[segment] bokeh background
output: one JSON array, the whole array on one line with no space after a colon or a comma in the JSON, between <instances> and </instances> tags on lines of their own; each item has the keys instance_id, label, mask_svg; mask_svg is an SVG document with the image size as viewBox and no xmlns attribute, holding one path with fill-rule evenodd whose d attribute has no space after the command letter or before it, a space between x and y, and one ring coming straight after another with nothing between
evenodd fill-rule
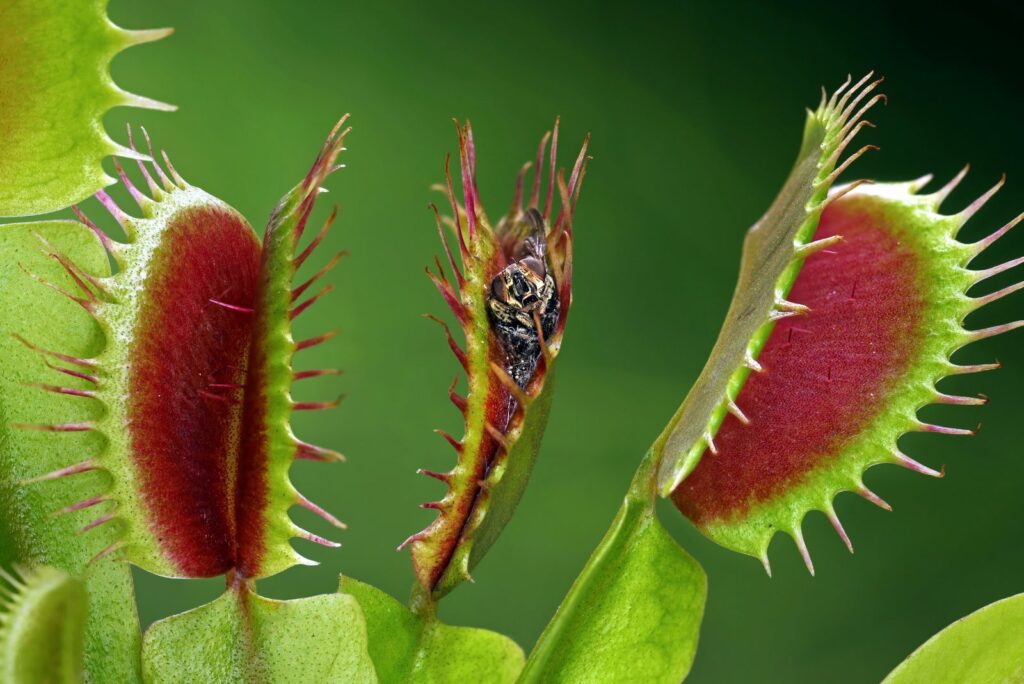
<instances>
[{"instance_id":1,"label":"bokeh background","mask_svg":"<svg viewBox=\"0 0 1024 684\"><path fill-rule=\"evenodd\" d=\"M112 0L111 16L127 28L177 27L174 37L118 56L112 71L122 87L179 105L178 114L117 110L106 121L121 141L124 121L144 123L190 181L231 203L260 228L279 197L303 175L331 124L345 111L354 114L346 169L333 177L321 214L336 200L343 211L330 245L354 253L333 276L339 291L300 320L304 333L340 328L340 340L312 354L308 365L342 365L346 376L305 386L302 397L349 396L333 414L299 417L297 433L346 452L348 465L297 464L292 473L301 490L350 523L342 550L302 549L323 565L292 570L260 584L268 596L293 597L333 591L340 571L406 598L412 581L408 556L394 547L432 517L416 505L438 495L440 484L414 474L415 468L447 469L453 456L432 428L460 429L445 393L457 367L436 327L419 316L445 308L421 270L439 248L427 202L456 139L450 117L473 119L483 202L498 214L508 205L515 173L559 113L565 164L589 130L594 158L578 210L575 300L560 366L558 397L537 469L516 518L474 576L441 604L445 621L503 631L529 649L606 528L641 456L682 399L709 352L731 295L743 232L771 202L797 150L805 106L816 106L820 87L874 69L885 75L889 104L870 117L880 126L861 139L883 147L854 166L855 175L895 181L933 172L944 181L968 161L974 170L948 203L957 210L1007 172L1009 185L972 223L967 238L996 228L1024 207L1024 151L1018 42L1022 13L1013 3L978 0L960 9L898 7L893 3L585 3L299 2ZM990 407L927 412L957 426L985 425L975 439L930 436L905 439L905 451L949 475L936 481L893 467L872 470L866 482L896 507L888 514L847 493L836 504L858 551L849 556L822 515L810 515L805 526L819 576L809 577L789 539L780 537L770 550L776 579L767 579L758 562L710 544L669 506L663 520L709 573L710 595L692 682L876 682L934 631L990 601L1024 590L1024 545L1020 544L1024 355L1019 334L978 345L964 359L1004 361L1003 371L950 382L950 388L991 396ZM140 612L144 624L213 599L222 582L172 581L138 573ZM1021 316L1022 299L1010 298L972 322L978 326ZM1024 233L1006 238L986 263L1024 252ZM302 512L295 515L321 532L329 531Z\"/></svg>"}]
</instances>

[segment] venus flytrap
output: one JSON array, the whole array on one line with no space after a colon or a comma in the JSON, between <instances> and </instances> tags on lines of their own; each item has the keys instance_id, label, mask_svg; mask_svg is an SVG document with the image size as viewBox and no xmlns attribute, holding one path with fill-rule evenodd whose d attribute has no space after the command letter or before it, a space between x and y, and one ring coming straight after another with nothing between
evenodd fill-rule
<instances>
[{"instance_id":1,"label":"venus flytrap","mask_svg":"<svg viewBox=\"0 0 1024 684\"><path fill-rule=\"evenodd\" d=\"M229 592L218 602L157 624L147 635L143 656L147 681L166 681L218 671L244 682L277 670L330 682L348 675L330 672L335 663L346 663L373 680L361 614L354 598L338 595L285 603L268 601L255 594L254 580L308 561L294 551L288 541L295 536L331 546L337 545L293 525L287 509L301 505L341 528L339 520L300 495L288 481L288 468L295 457L335 462L341 455L296 439L289 426L292 411L330 408L335 402L294 402L290 396L291 382L329 371L292 371L292 357L330 336L295 341L290 324L331 288L310 290L337 261L337 257L309 280L292 285L293 275L322 240L331 222L305 245L299 244L323 182L336 168L345 133L343 118L328 138L306 178L282 200L272 216L262 246L245 219L222 202L185 182L164 155L166 166L138 164L148 192L140 191L117 165L121 181L138 206L141 217L125 212L102 190L97 197L123 227L128 242L116 244L80 211L78 224L60 225L88 235L118 264L114 275L97 275L96 263L82 263L57 240L47 239L47 224L5 226L6 235L23 237L49 268L47 273L17 262L30 287L85 310L102 336L89 354L58 345L43 347L29 329L13 338L29 355L25 364L41 376L31 389L59 402L40 415L38 400L13 409L12 432L47 439L53 448L69 437L91 435L92 448L48 471L32 471L13 483L18 491L43 493L26 504L30 514L70 516L85 521L64 542L87 555L86 567L126 569L123 559L156 573L180 577L229 576ZM254 648L275 633L296 634L295 621L311 627L310 610L328 621L317 630L335 636L318 657L294 659L294 653ZM187 634L204 622L222 626L199 654L186 651L197 644ZM121 653L123 660L138 662L136 654ZM182 659L192 663L187 672L177 665ZM131 606L130 593L120 597Z\"/></svg>"},{"instance_id":2,"label":"venus flytrap","mask_svg":"<svg viewBox=\"0 0 1024 684\"><path fill-rule=\"evenodd\" d=\"M896 441L908 431L971 436L971 429L928 424L917 418L917 411L928 404L981 405L987 402L982 396L950 396L935 386L946 377L989 370L994 364L956 365L949 357L966 344L1022 327L1022 320L978 330L967 330L962 323L969 314L1024 287L1021 281L980 297L967 296L967 290L1015 265L1015 260L980 271L966 267L1023 217L973 243L959 242L955 235L1002 185L1002 181L964 209L951 215L939 213L939 206L963 177L963 173L930 195L919 193L929 177L906 183L876 183L851 190L824 210L815 239L843 238L832 247L808 258L793 288L793 298L809 308L805 315L779 322L758 359L765 371L752 376L737 397L748 423L729 416L719 432L719 454L708 454L673 494L673 501L708 537L723 545L761 559L770 574L767 552L772 535L781 531L792 536L811 574L815 570L801 530L802 517L814 509L825 514L851 552L853 546L832 506L838 493L849 490L888 510L890 505L863 484L863 472L875 464L890 463L936 478L943 474L902 453Z\"/></svg>"},{"instance_id":3,"label":"venus flytrap","mask_svg":"<svg viewBox=\"0 0 1024 684\"><path fill-rule=\"evenodd\" d=\"M358 598L366 617L371 654L382 682L465 681L512 682L519 673L524 657L520 647L506 637L488 631L445 625L437 619L436 602L466 579L511 518L528 481L552 405L554 365L560 350L571 300L573 212L586 170L588 138L583 144L567 180L557 166L558 121L540 142L530 188L524 187L530 164L524 165L517 179L511 209L492 226L483 208L476 185L476 149L470 124L457 125L462 202L458 202L448 160L444 191L452 212L446 219L432 206L451 277L436 258L436 272L427 271L463 331L464 347L439 318L448 342L468 380L465 398L449 388L450 399L464 416L465 428L461 440L441 432L457 453L457 464L447 473L420 472L444 483L448 489L440 501L423 505L439 511L434 523L401 544L410 548L416 581L409 609L366 584L343 577L340 590Z\"/></svg>"},{"instance_id":4,"label":"venus flytrap","mask_svg":"<svg viewBox=\"0 0 1024 684\"><path fill-rule=\"evenodd\" d=\"M798 159L772 206L747 233L737 286L725 323L706 366L674 416L643 459L616 518L534 648L524 671L523 681L572 681L606 672L610 680L637 676L676 681L683 679L692 665L707 592L707 579L700 565L675 543L658 520L655 507L658 495L667 495L717 449L714 435L727 415L747 420L736 398L751 372L762 368L756 359L778 320L806 313L806 307L787 299L806 257L834 245L836 239L812 240L821 213L844 192L827 193L838 176L872 146L862 147L841 162L841 156L860 130L871 125L862 116L885 96L874 93L881 80L871 81L870 74L851 86L850 79L830 97L823 92L820 106L808 114ZM607 625L621 625L614 640L607 639ZM646 657L634 660L628 654L640 652Z\"/></svg>"},{"instance_id":5,"label":"venus flytrap","mask_svg":"<svg viewBox=\"0 0 1024 684\"><path fill-rule=\"evenodd\" d=\"M438 601L466 580L506 526L527 484L551 409L555 371L572 297L574 212L589 159L587 138L568 173L558 167L558 121L517 177L511 209L493 224L484 210L476 185L477 151L470 124L458 125L460 198L446 162L447 218L433 208L444 254L428 273L463 331L461 342L441 323L467 381L465 397L449 388L449 398L465 417L461 438L441 433L457 453L447 473L421 472L445 484L433 523L407 539L416 579L409 607L366 583L343 576L337 593L283 602L260 597L255 581L309 561L290 545L294 539L337 545L292 523L289 509L303 506L339 529L341 521L297 492L288 476L293 460L340 461L339 452L305 443L291 432L294 411L330 409L338 402L294 402L291 383L337 371L294 369L296 355L332 336L293 339L291 322L332 289L319 284L341 255L304 280L294 278L332 225L307 239L309 216L343 149L345 117L331 132L306 176L277 204L261 241L239 212L182 179L165 154L112 144L97 121L114 104L157 105L116 90L105 71L116 51L167 32L125 32L108 24L102 1L68 7L49 1L0 5L27 27L22 42L0 41L0 84L44 84L61 73L61 56L51 49L35 72L23 65L27 48L47 49L42 26L73 34L84 76L67 82L82 106L45 131L13 109L0 108L15 134L0 146L0 214L61 208L93 192L124 230L126 241L116 243L75 207L78 221L29 221L0 227L0 350L6 363L0 378L0 673L10 682L449 682L681 681L692 667L707 593L706 573L663 528L656 513L657 498L668 496L711 540L767 562L767 547L775 531L790 533L813 573L800 525L807 511L824 511L850 547L831 501L844 490L887 505L863 486L862 472L876 463L894 463L932 476L941 474L901 453L896 440L908 431L970 432L921 423L915 412L928 403L981 404L981 398L945 394L935 384L948 375L988 370L994 364L953 365L949 356L965 344L1023 326L1020 321L971 332L962 324L969 313L1024 287L1020 282L988 294L968 296L968 289L1021 263L1019 259L976 272L967 265L1017 221L970 245L955 234L999 186L955 215L938 211L962 175L932 194L921 194L927 179L904 183L835 182L870 145L843 157L877 102L879 80L848 81L809 114L796 164L775 202L747 234L736 292L709 361L684 402L642 460L615 520L528 657L510 638L484 630L446 625L438 617ZM1011 677L1013 662L986 653L985 642L1022 624L1012 598L982 611L934 638L889 677L895 683L922 681L947 666L949 644L959 644L977 670ZM214 602L157 622L140 638L128 564L174 578L226 577L226 592ZM127 212L100 188L110 182L98 164L106 153L137 158L141 184L113 165L137 208ZM62 134L81 143L61 153Z\"/></svg>"},{"instance_id":6,"label":"venus flytrap","mask_svg":"<svg viewBox=\"0 0 1024 684\"><path fill-rule=\"evenodd\" d=\"M317 511L334 524L341 524L297 493L287 480L287 465L296 457L329 453L298 441L286 427L292 410L306 407L289 399L290 361L298 345L290 339L290 320L307 306L292 303L291 290L277 282L295 271L291 256L321 184L331 170L343 136L333 134L309 176L285 201L269 227L263 250L249 224L229 206L185 182L169 163L166 171L154 162L152 173L139 161L150 195L140 192L118 166L122 182L139 206L142 218L125 213L103 190L97 196L123 228L129 242L116 244L82 213L79 220L96 234L118 265L117 274L103 278L93 276L69 256L43 242L42 249L63 267L75 285L70 291L39 278L88 310L108 338L104 350L92 358L67 358L68 369L88 370L90 389L76 391L69 396L102 404L103 415L92 421L22 422L15 427L53 433L96 431L104 437L101 449L42 478L51 480L96 470L110 474L110 487L71 505L77 510L91 509L96 516L81 529L83 533L109 523L120 530L114 542L97 549L96 559L116 553L150 572L177 577L212 577L234 571L244 579L266 576L305 561L286 542L293 535L323 541L291 525L285 512L295 503ZM45 357L60 350L44 351L24 336L25 344ZM41 390L69 394L58 387L42 385Z\"/></svg>"},{"instance_id":7,"label":"venus flytrap","mask_svg":"<svg viewBox=\"0 0 1024 684\"><path fill-rule=\"evenodd\" d=\"M778 530L791 534L812 575L814 569L800 526L808 511L824 511L851 552L853 547L831 503L840 491L853 491L883 507L889 506L863 485L862 472L877 463L892 463L936 477L941 474L901 453L895 441L905 432L922 431L961 435L972 431L922 423L915 412L928 403L983 405L983 398L946 395L935 386L945 376L993 369L996 364L954 365L949 357L963 345L1024 326L1022 320L974 331L962 327L966 315L1023 288L1020 282L983 296L968 297L968 288L1020 264L1020 258L977 272L966 265L1020 221L1021 216L974 244L957 242L956 233L1002 185L1002 181L959 213L942 216L937 209L964 174L930 195L918 194L930 177L907 183L854 182L832 189L833 182L867 147L840 162L840 155L865 122L860 117L883 96L867 97L878 83L868 76L850 88L850 80L809 115L799 157L777 200L746 236L739 280L725 324L707 365L683 404L641 463L620 512L531 653L522 681L578 681L593 678L677 681L686 676L694 655L706 588L704 573L661 528L654 507L657 495L667 495L712 541L761 559L769 575L768 544Z\"/></svg>"},{"instance_id":8,"label":"venus flytrap","mask_svg":"<svg viewBox=\"0 0 1024 684\"><path fill-rule=\"evenodd\" d=\"M568 182L557 171L558 122L552 131L545 135L539 148L529 198L524 198L525 165L517 178L512 208L492 227L484 211L476 186L476 153L471 126L458 127L463 203L457 202L447 162L445 190L452 210L450 239L438 214L437 226L455 283L450 281L438 259L436 274L427 270L463 330L466 344L463 350L443 322L446 336L467 377L468 393L464 399L450 390L451 400L465 417L465 432L460 440L441 433L456 451L459 460L448 473L421 472L445 483L448 491L440 501L424 505L439 510L438 518L427 528L406 540L421 588L437 599L466 578L512 515L530 476L550 410L554 363L560 350L571 299L572 261L572 213L585 175L587 140L583 144ZM541 197L544 157L549 139L551 144L545 197ZM559 188L561 209L553 215L555 187ZM456 261L451 242L457 249L461 266Z\"/></svg>"},{"instance_id":9,"label":"venus flytrap","mask_svg":"<svg viewBox=\"0 0 1024 684\"><path fill-rule=\"evenodd\" d=\"M208 482L199 483L214 504L227 503L223 541L207 531L182 546L203 551L201 541L213 537L222 555L210 555L213 574L228 573L228 592L214 603L159 622L148 631L143 646L144 677L151 682L170 682L209 678L239 681L376 681L366 647L362 615L354 599L339 594L285 602L265 600L256 593L254 579L274 574L292 565L311 563L291 549L289 539L298 537L329 546L338 545L295 526L288 516L289 507L306 507L337 527L344 527L336 518L300 495L289 482L288 469L296 458L337 461L340 454L296 439L289 426L292 411L332 408L337 402L294 402L290 395L291 382L317 373L293 371L292 362L295 355L330 336L294 341L291 332L292 321L330 290L330 285L310 296L307 290L337 262L336 257L309 280L293 286L294 274L322 241L334 217L304 247L300 245L313 207L327 177L338 168L336 161L346 133L343 117L328 137L307 176L281 200L270 219L261 247L256 245L251 273L250 287L239 290L219 285L201 289L195 300L197 307L235 319L244 333L237 350L219 348L210 357L215 363L198 378L197 397L222 404L225 415L237 421L225 429L223 443L214 446L213 455L224 459L223 491L209 492ZM230 250L206 251L212 258L234 264ZM192 636L200 629L209 630L215 638L199 644ZM315 637L326 642L318 651L302 648ZM203 270L192 268L190 288ZM226 369L236 374L228 379L218 375ZM185 355L190 361L196 358L194 347ZM204 512L202 521L216 517Z\"/></svg>"}]
</instances>

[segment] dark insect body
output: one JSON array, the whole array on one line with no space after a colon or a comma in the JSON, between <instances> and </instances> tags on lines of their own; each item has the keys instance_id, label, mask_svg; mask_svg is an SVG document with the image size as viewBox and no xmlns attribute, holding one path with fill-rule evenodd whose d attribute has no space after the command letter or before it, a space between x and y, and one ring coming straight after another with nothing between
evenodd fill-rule
<instances>
[{"instance_id":1,"label":"dark insect body","mask_svg":"<svg viewBox=\"0 0 1024 684\"><path fill-rule=\"evenodd\" d=\"M553 333L559 316L560 304L555 281L548 271L546 256L546 228L544 220L536 209L530 209L525 216L529 225L529 233L516 248L512 262L493 278L487 300L490 324L501 342L505 357L504 369L520 388L525 388L534 374L541 353L542 335L545 340Z\"/></svg>"}]
</instances>

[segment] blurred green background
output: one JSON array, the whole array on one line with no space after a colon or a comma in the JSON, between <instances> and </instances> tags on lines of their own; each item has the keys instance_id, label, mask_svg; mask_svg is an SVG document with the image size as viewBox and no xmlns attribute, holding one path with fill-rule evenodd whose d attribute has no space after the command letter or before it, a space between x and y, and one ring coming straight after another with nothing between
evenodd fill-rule
<instances>
[{"instance_id":1,"label":"blurred green background","mask_svg":"<svg viewBox=\"0 0 1024 684\"><path fill-rule=\"evenodd\" d=\"M445 307L421 271L439 247L427 203L455 137L450 117L471 117L476 132L481 193L493 215L507 208L515 172L559 113L565 164L589 130L594 158L578 210L575 302L563 351L555 408L537 470L516 517L474 577L441 604L444 620L503 631L529 648L611 520L637 462L694 381L712 344L732 291L743 232L771 202L797 150L805 106L816 106L820 89L872 68L885 75L889 104L870 117L881 127L861 139L883 147L857 164L856 175L895 180L933 172L943 181L969 161L975 170L949 202L955 210L1007 172L1010 184L972 223L970 239L998 226L1024 207L1024 146L1020 132L1019 10L1011 4L981 0L961 10L916 9L881 3L817 3L767 7L768 3L514 3L112 1L112 17L127 28L177 27L173 37L119 56L112 71L123 88L180 105L178 114L116 110L106 123L121 142L124 121L143 122L189 180L234 205L260 228L279 197L301 177L337 116L353 112L345 170L333 177L320 215L336 200L343 210L330 244L354 252L333 275L339 292L301 319L300 333L341 328L340 340L312 354L309 365L340 365L347 375L302 388L302 397L349 395L340 411L299 418L297 434L347 453L347 466L300 463L292 471L300 489L351 524L341 550L302 549L323 565L296 569L260 584L263 593L283 598L333 591L341 571L405 598L412 582L408 556L394 547L432 518L415 505L438 495L440 484L414 474L415 468L447 469L453 456L432 428L460 429L457 414L444 395L457 367L437 329L419 316ZM1004 361L1002 372L950 382L950 387L991 396L988 408L927 412L954 425L985 427L973 440L931 436L906 439L905 450L931 466L947 465L948 478L936 481L893 467L870 471L867 483L895 506L888 514L847 493L837 506L858 551L850 557L822 515L810 515L805 528L819 574L811 579L787 537L770 549L776 579L768 580L757 561L725 551L704 539L669 506L662 518L709 573L710 595L692 682L876 682L928 636L955 619L993 600L1024 590L1024 547L1020 544L1023 401L1024 360L1018 334L976 346L963 358ZM144 624L218 596L222 582L171 581L138 573L140 611ZM1021 298L1010 298L971 323L981 325L1020 316ZM1001 258L1024 253L1024 233L999 245ZM302 511L296 517L327 533Z\"/></svg>"}]
</instances>

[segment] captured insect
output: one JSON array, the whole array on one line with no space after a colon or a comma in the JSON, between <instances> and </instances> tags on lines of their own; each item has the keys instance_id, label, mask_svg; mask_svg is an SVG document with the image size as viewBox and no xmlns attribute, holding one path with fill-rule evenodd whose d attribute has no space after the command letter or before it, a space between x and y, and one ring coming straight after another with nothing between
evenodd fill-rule
<instances>
[{"instance_id":1,"label":"captured insect","mask_svg":"<svg viewBox=\"0 0 1024 684\"><path fill-rule=\"evenodd\" d=\"M487 306L490 323L501 342L505 355L504 369L521 388L525 388L534 374L541 352L541 334L545 340L553 333L559 314L559 299L555 281L549 272L546 258L547 231L544 219L536 209L531 208L525 214L529 234L517 245L512 256L513 261L493 278L490 285Z\"/></svg>"}]
</instances>

